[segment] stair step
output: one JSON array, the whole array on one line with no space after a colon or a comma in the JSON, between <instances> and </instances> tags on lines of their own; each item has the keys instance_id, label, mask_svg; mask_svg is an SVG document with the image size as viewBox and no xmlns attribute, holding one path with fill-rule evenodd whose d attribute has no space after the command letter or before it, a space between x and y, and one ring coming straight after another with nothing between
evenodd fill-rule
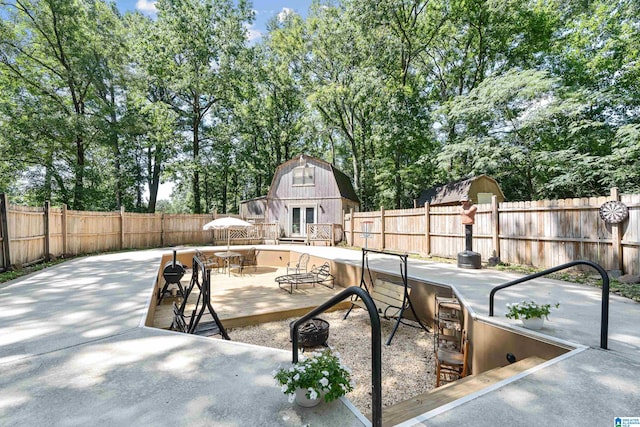
<instances>
[{"instance_id":1,"label":"stair step","mask_svg":"<svg viewBox=\"0 0 640 427\"><path fill-rule=\"evenodd\" d=\"M540 364L547 360L536 356L532 356L509 365L492 369L477 375L471 375L414 397L383 409L383 426L393 426L442 406L501 381Z\"/></svg>"}]
</instances>

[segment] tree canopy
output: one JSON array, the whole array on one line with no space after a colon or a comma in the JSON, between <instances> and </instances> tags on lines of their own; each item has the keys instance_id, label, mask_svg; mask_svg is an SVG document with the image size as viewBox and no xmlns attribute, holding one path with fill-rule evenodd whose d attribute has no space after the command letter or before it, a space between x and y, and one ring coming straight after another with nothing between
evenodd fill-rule
<instances>
[{"instance_id":1,"label":"tree canopy","mask_svg":"<svg viewBox=\"0 0 640 427\"><path fill-rule=\"evenodd\" d=\"M109 0L0 0L0 190L19 202L65 204L76 209L187 212L235 212L241 200L265 195L277 165L301 153L324 158L351 176L363 209L411 207L423 188L483 173L496 177L509 201L602 195L613 185L627 192L640 192L640 12L640 4L633 0L558 1L516 0L371 0L315 1L304 18L296 13L280 14L269 22L267 35L250 43L246 29L253 19L250 1L239 0L158 0L158 15L150 19L138 13L121 14ZM175 183L171 202L157 203L158 188L162 182Z\"/></svg>"}]
</instances>

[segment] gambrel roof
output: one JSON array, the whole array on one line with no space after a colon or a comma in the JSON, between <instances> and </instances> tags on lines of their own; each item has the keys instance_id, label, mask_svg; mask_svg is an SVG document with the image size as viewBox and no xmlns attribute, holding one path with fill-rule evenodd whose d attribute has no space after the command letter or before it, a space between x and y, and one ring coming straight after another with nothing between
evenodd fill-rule
<instances>
[{"instance_id":1,"label":"gambrel roof","mask_svg":"<svg viewBox=\"0 0 640 427\"><path fill-rule=\"evenodd\" d=\"M492 178L486 175L480 175L480 176L468 178L453 182L432 187L422 191L416 205L420 207L428 203L433 206L442 205L454 205L459 203L462 196L467 196L471 198L473 202L478 203L477 193L482 192L491 193L496 195L499 202L503 202L505 198L497 182Z\"/></svg>"}]
</instances>

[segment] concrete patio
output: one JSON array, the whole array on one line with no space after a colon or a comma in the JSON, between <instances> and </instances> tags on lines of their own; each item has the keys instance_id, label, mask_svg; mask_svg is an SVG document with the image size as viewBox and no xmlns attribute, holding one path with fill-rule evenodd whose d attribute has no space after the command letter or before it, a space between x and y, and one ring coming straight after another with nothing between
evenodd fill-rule
<instances>
[{"instance_id":1,"label":"concrete patio","mask_svg":"<svg viewBox=\"0 0 640 427\"><path fill-rule=\"evenodd\" d=\"M308 410L289 404L270 376L274 368L289 363L291 353L143 327L162 253L168 252L160 249L79 258L0 285L2 308L0 315L0 425L56 426L83 425L223 426L366 425L367 421L345 399ZM491 270L462 270L453 265L409 259L409 276L453 287L477 318L517 328L517 324L504 318L505 302L527 298L561 300L561 308L541 332L544 336L573 343L575 350L474 394L406 422L401 425L495 426L507 423L516 426L612 425L615 416L640 417L640 329L640 304L611 295L608 350L599 349L600 327L600 289L545 278L498 293L495 318L488 318L489 289L520 276ZM361 252L337 248L290 246L292 251L307 251L316 256L359 265ZM374 256L369 264L375 269L396 273L397 261L383 256Z\"/></svg>"}]
</instances>

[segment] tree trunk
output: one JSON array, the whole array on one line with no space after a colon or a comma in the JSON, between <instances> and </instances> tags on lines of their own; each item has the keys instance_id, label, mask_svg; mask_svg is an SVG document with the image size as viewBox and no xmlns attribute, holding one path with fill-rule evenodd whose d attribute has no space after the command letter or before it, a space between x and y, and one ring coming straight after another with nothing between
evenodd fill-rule
<instances>
[{"instance_id":1,"label":"tree trunk","mask_svg":"<svg viewBox=\"0 0 640 427\"><path fill-rule=\"evenodd\" d=\"M193 101L193 152L194 170L192 180L193 204L193 213L198 214L202 213L200 185L199 162L199 134L200 112L198 96L194 96Z\"/></svg>"}]
</instances>

